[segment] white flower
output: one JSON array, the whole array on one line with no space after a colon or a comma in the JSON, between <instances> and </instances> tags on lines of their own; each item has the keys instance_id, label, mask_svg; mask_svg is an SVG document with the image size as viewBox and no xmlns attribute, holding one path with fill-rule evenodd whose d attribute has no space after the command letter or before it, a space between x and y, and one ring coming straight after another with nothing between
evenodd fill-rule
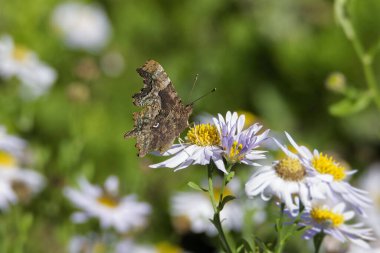
<instances>
[{"instance_id":1,"label":"white flower","mask_svg":"<svg viewBox=\"0 0 380 253\"><path fill-rule=\"evenodd\" d=\"M270 166L265 166L258 168L245 185L246 194L251 198L260 195L263 200L269 200L272 196L276 196L290 211L293 216L297 215L300 209L299 202L300 200L305 207L310 206L312 199L321 199L325 198L324 194L309 185L313 185L316 179L312 175L308 174L307 169L299 158L278 142L275 140L276 144L282 149L286 156L286 157L278 161L276 161Z\"/></svg>"},{"instance_id":2,"label":"white flower","mask_svg":"<svg viewBox=\"0 0 380 253\"><path fill-rule=\"evenodd\" d=\"M52 17L52 21L53 25L63 37L66 43L69 47L83 49L91 51L97 51L103 48L108 42L111 32L111 26L108 18L105 12L100 6L93 4L88 4L76 2L66 2L57 6L53 12Z\"/></svg>"},{"instance_id":3,"label":"white flower","mask_svg":"<svg viewBox=\"0 0 380 253\"><path fill-rule=\"evenodd\" d=\"M307 169L307 173L311 176L318 179L313 182L311 186L313 188L317 191L323 192L328 198L336 202L344 201L348 204L360 214L365 216L364 209L370 206L372 202L368 197L368 192L354 187L344 180L349 176L355 173L357 171L348 171L331 157L319 152L315 149L313 153L306 147L297 145L287 132L286 135L292 145L298 153L295 154L302 163Z\"/></svg>"},{"instance_id":4,"label":"white flower","mask_svg":"<svg viewBox=\"0 0 380 253\"><path fill-rule=\"evenodd\" d=\"M6 79L13 77L16 77L20 80L23 87L22 93L26 96L33 98L45 94L55 81L56 79L56 73L54 69L39 60L35 53L23 47L15 45L11 37L6 35L0 37L0 76Z\"/></svg>"},{"instance_id":5,"label":"white flower","mask_svg":"<svg viewBox=\"0 0 380 253\"><path fill-rule=\"evenodd\" d=\"M42 175L35 171L28 169L20 168L20 160L22 160L25 155L25 150L26 143L21 138L6 134L5 128L0 128L0 210L7 210L10 204L14 204L18 202L28 202L32 196L40 191L45 186L45 181Z\"/></svg>"},{"instance_id":6,"label":"white flower","mask_svg":"<svg viewBox=\"0 0 380 253\"><path fill-rule=\"evenodd\" d=\"M172 155L174 156L165 161L154 165L150 165L151 168L158 168L162 167L175 168L175 171L185 168L193 164L205 165L210 164L211 160L214 162L218 169L227 174L222 155L223 151L220 145L220 136L216 126L209 124L200 124L190 128L187 134L188 143L177 144L173 145L170 149L162 154L164 156Z\"/></svg>"},{"instance_id":7,"label":"white flower","mask_svg":"<svg viewBox=\"0 0 380 253\"><path fill-rule=\"evenodd\" d=\"M121 197L117 196L119 183L118 178L114 176L110 176L105 183L104 188L95 185L91 185L85 178L79 178L79 190L68 187L64 189L65 196L77 207L81 209L81 212L75 213L72 217L74 222L79 223L87 221L90 218L95 218L99 220L101 227L105 229L113 227L119 232L126 232L145 226L147 222L147 217L151 211L151 207L146 203L136 201L136 196L132 195Z\"/></svg>"},{"instance_id":8,"label":"white flower","mask_svg":"<svg viewBox=\"0 0 380 253\"><path fill-rule=\"evenodd\" d=\"M0 150L4 151L11 154L19 159L21 159L25 152L26 144L26 142L22 139L16 136L10 135L8 134L6 129L5 127L0 125Z\"/></svg>"},{"instance_id":9,"label":"white flower","mask_svg":"<svg viewBox=\"0 0 380 253\"><path fill-rule=\"evenodd\" d=\"M332 236L343 243L348 241L361 247L369 249L370 248L367 241L376 240L372 235L372 230L364 227L363 223L347 224L345 223L352 219L355 214L353 211L345 211L345 203L341 202L332 208L326 205L313 205L312 208L306 210L301 216L300 226L306 226L311 228L307 228L304 234L304 239L309 240L322 231L327 234Z\"/></svg>"},{"instance_id":10,"label":"white flower","mask_svg":"<svg viewBox=\"0 0 380 253\"><path fill-rule=\"evenodd\" d=\"M185 168L193 164L205 165L210 164L212 160L220 171L227 173L223 159L224 158L230 163L242 163L250 165L259 165L253 161L265 158L264 151L255 150L266 138L269 130L259 135L256 134L263 126L256 124L243 131L245 119L244 115L238 117L237 113L227 112L225 120L219 113L218 119L213 118L214 124L201 124L195 125L188 130L187 137L188 142L174 145L167 151L163 154L164 156L173 155L171 158L163 162L149 166L152 168L166 167L175 168L175 171Z\"/></svg>"},{"instance_id":11,"label":"white flower","mask_svg":"<svg viewBox=\"0 0 380 253\"><path fill-rule=\"evenodd\" d=\"M214 226L209 220L213 218L214 212L213 208L210 202L209 195L202 192L179 192L172 196L171 201L171 215L173 216L175 225L181 230L184 229L184 230L188 229L195 233L202 233L204 232L209 235L216 235L217 231ZM241 229L244 215L242 205L237 201L231 201L226 204L220 214L220 218L223 226L226 230L233 230L238 231ZM239 182L234 178L225 189L223 195L236 195ZM215 186L214 191L215 199L218 200L220 196L220 190ZM228 188L229 185L232 188ZM187 229L186 226L190 226Z\"/></svg>"},{"instance_id":12,"label":"white flower","mask_svg":"<svg viewBox=\"0 0 380 253\"><path fill-rule=\"evenodd\" d=\"M380 189L379 185L380 179L380 163L372 164L361 177L359 181L359 185L365 190L368 191L369 196L373 201L373 205L365 210L369 217L366 217L366 223L371 225L371 226L375 231L377 236L380 236ZM380 248L380 243L379 246Z\"/></svg>"}]
</instances>

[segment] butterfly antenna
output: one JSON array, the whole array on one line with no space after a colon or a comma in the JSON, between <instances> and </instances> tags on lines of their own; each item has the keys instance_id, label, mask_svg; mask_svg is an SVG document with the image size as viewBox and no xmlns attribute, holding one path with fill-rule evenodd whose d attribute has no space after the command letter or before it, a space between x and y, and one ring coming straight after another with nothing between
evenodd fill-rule
<instances>
[{"instance_id":1,"label":"butterfly antenna","mask_svg":"<svg viewBox=\"0 0 380 253\"><path fill-rule=\"evenodd\" d=\"M190 93L190 97L189 95L190 98L192 94L196 83L198 79L199 74L196 74L195 79L192 86Z\"/></svg>"},{"instance_id":2,"label":"butterfly antenna","mask_svg":"<svg viewBox=\"0 0 380 253\"><path fill-rule=\"evenodd\" d=\"M191 102L189 105L192 105L199 100L207 96L216 91L216 88L213 88L213 89L200 97Z\"/></svg>"}]
</instances>

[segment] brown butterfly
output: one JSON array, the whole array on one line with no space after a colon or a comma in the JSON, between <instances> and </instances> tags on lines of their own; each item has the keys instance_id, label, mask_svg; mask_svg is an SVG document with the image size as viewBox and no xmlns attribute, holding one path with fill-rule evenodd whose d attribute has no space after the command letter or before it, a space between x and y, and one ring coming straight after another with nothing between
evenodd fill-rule
<instances>
[{"instance_id":1,"label":"brown butterfly","mask_svg":"<svg viewBox=\"0 0 380 253\"><path fill-rule=\"evenodd\" d=\"M144 86L139 93L133 95L133 102L135 106L143 107L142 111L133 113L134 123L134 128L123 136L126 138L136 137L136 147L138 150L138 156L141 157L152 151L158 151L162 153L169 149L175 140L188 126L188 120L193 110L192 103L188 105L183 104L177 94L172 84L170 79L160 64L153 60L148 60L141 68L136 69L141 77L143 77Z\"/></svg>"}]
</instances>

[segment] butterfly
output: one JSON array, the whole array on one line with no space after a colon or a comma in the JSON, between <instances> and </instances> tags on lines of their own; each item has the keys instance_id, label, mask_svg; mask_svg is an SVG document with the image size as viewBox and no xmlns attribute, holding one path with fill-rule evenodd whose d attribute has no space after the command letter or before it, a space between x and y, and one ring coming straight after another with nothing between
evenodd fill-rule
<instances>
[{"instance_id":1,"label":"butterfly","mask_svg":"<svg viewBox=\"0 0 380 253\"><path fill-rule=\"evenodd\" d=\"M136 144L135 146L138 150L138 157L144 157L148 152L157 151L162 153L168 150L172 145L174 141L188 126L188 120L193 110L192 103L188 105L184 105L175 90L173 84L161 65L157 62L153 60L148 60L142 67L137 69L138 74L143 78L144 86L140 91L132 96L134 105L142 107L142 111L133 113L134 127L131 131L125 133L124 138L129 138L136 137Z\"/></svg>"}]
</instances>

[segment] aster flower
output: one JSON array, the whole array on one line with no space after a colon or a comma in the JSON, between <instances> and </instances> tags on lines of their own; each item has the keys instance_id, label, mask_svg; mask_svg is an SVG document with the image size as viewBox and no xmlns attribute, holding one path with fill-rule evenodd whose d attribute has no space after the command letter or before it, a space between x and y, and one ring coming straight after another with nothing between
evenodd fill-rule
<instances>
[{"instance_id":1,"label":"aster flower","mask_svg":"<svg viewBox=\"0 0 380 253\"><path fill-rule=\"evenodd\" d=\"M53 12L52 17L52 22L53 26L63 38L65 42L69 47L82 49L90 51L97 51L103 48L109 40L111 32L111 27L110 22L104 10L98 5L73 2L66 2L57 6Z\"/></svg>"},{"instance_id":2,"label":"aster flower","mask_svg":"<svg viewBox=\"0 0 380 253\"><path fill-rule=\"evenodd\" d=\"M357 171L348 171L346 168L336 161L330 156L324 154L315 149L313 153L306 147L297 145L290 135L286 133L288 139L297 152L297 154L295 154L302 163L307 169L307 173L317 179L309 186L315 189L315 191L323 192L328 198L336 202L344 201L348 204L360 214L365 215L364 209L370 206L372 202L368 197L368 192L354 187L345 181L349 176L353 175ZM286 149L283 146L282 149Z\"/></svg>"},{"instance_id":3,"label":"aster flower","mask_svg":"<svg viewBox=\"0 0 380 253\"><path fill-rule=\"evenodd\" d=\"M23 87L22 93L32 98L37 97L46 93L56 80L56 71L46 64L40 61L35 53L24 47L15 45L11 37L7 35L0 37L0 76L6 79L13 77L16 77L20 80Z\"/></svg>"},{"instance_id":4,"label":"aster flower","mask_svg":"<svg viewBox=\"0 0 380 253\"><path fill-rule=\"evenodd\" d=\"M86 221L91 218L95 218L99 220L101 227L105 229L113 227L119 232L123 233L145 226L147 222L147 216L150 214L151 210L150 206L146 203L137 201L136 196L132 195L121 197L118 196L118 192L119 182L117 176L109 176L105 183L104 188L91 184L84 178L79 178L79 190L68 187L64 189L65 196L77 207L81 209L81 211L76 213L72 216L73 221L77 223L81 223Z\"/></svg>"},{"instance_id":5,"label":"aster flower","mask_svg":"<svg viewBox=\"0 0 380 253\"><path fill-rule=\"evenodd\" d=\"M199 124L190 128L187 134L187 138L188 142L174 145L167 151L162 154L164 156L172 155L174 156L165 161L154 165L150 165L151 168L158 168L162 167L175 168L175 171L185 168L193 164L205 165L210 164L211 160L214 162L218 169L225 173L227 173L222 156L223 152L220 145L220 136L216 126L209 124Z\"/></svg>"},{"instance_id":6,"label":"aster flower","mask_svg":"<svg viewBox=\"0 0 380 253\"><path fill-rule=\"evenodd\" d=\"M226 117L226 122L220 113L218 116L218 119L214 118L214 122L218 129L220 133L221 137L221 141L224 152L224 156L229 163L241 163L256 166L260 165L253 161L260 159L265 159L265 151L261 151L255 150L267 137L269 130L264 131L263 133L258 135L257 133L261 130L262 126L258 124L254 124L243 131L243 128L245 124L245 115L240 115L239 118L237 113L227 112Z\"/></svg>"},{"instance_id":7,"label":"aster flower","mask_svg":"<svg viewBox=\"0 0 380 253\"><path fill-rule=\"evenodd\" d=\"M309 205L313 195L318 198L324 198L316 193L312 193L307 183L313 180L307 176L305 169L299 161L299 160L291 157L287 157L279 161L277 161L271 166L265 166L258 168L245 185L245 189L247 196L251 198L260 195L263 200L267 201L273 196L277 197L280 202L284 203L294 216L298 214L300 208L299 203L300 200L305 207Z\"/></svg>"},{"instance_id":8,"label":"aster flower","mask_svg":"<svg viewBox=\"0 0 380 253\"><path fill-rule=\"evenodd\" d=\"M266 139L269 129L260 135L256 135L263 126L256 124L243 131L245 119L244 114L239 117L237 113L227 112L225 120L219 113L218 119L213 118L214 124L208 123L195 125L191 127L187 134L187 143L173 145L168 151L163 154L164 156L173 155L171 158L163 162L149 166L152 168L166 167L175 168L175 171L185 168L193 164L208 165L212 160L220 171L227 173L224 162L224 158L231 163L236 163L238 162L250 165L257 165L254 160L265 158L264 151L254 150Z\"/></svg>"},{"instance_id":9,"label":"aster flower","mask_svg":"<svg viewBox=\"0 0 380 253\"><path fill-rule=\"evenodd\" d=\"M332 236L343 243L348 241L364 248L370 248L368 243L366 241L376 240L372 235L372 230L364 227L363 223L347 224L347 221L351 220L356 214L352 211L345 211L346 206L343 202L336 205L332 208L327 205L321 205L313 204L312 208L306 210L301 216L301 221L298 225L309 227L303 235L304 239L308 240L312 238L316 235L321 232Z\"/></svg>"},{"instance_id":10,"label":"aster flower","mask_svg":"<svg viewBox=\"0 0 380 253\"><path fill-rule=\"evenodd\" d=\"M175 226L179 232L185 232L189 230L195 233L205 233L209 235L216 235L217 231L214 226L210 221L214 215L214 211L208 195L203 192L180 192L173 195L171 199L171 213L173 220ZM227 203L220 214L220 217L223 222L223 227L228 230L233 230L238 231L241 229L243 220L243 206L237 201ZM240 187L240 183L235 177L224 190L223 196L231 195L236 196L238 193ZM214 195L217 202L220 196L220 191L218 187L214 187Z\"/></svg>"}]
</instances>

